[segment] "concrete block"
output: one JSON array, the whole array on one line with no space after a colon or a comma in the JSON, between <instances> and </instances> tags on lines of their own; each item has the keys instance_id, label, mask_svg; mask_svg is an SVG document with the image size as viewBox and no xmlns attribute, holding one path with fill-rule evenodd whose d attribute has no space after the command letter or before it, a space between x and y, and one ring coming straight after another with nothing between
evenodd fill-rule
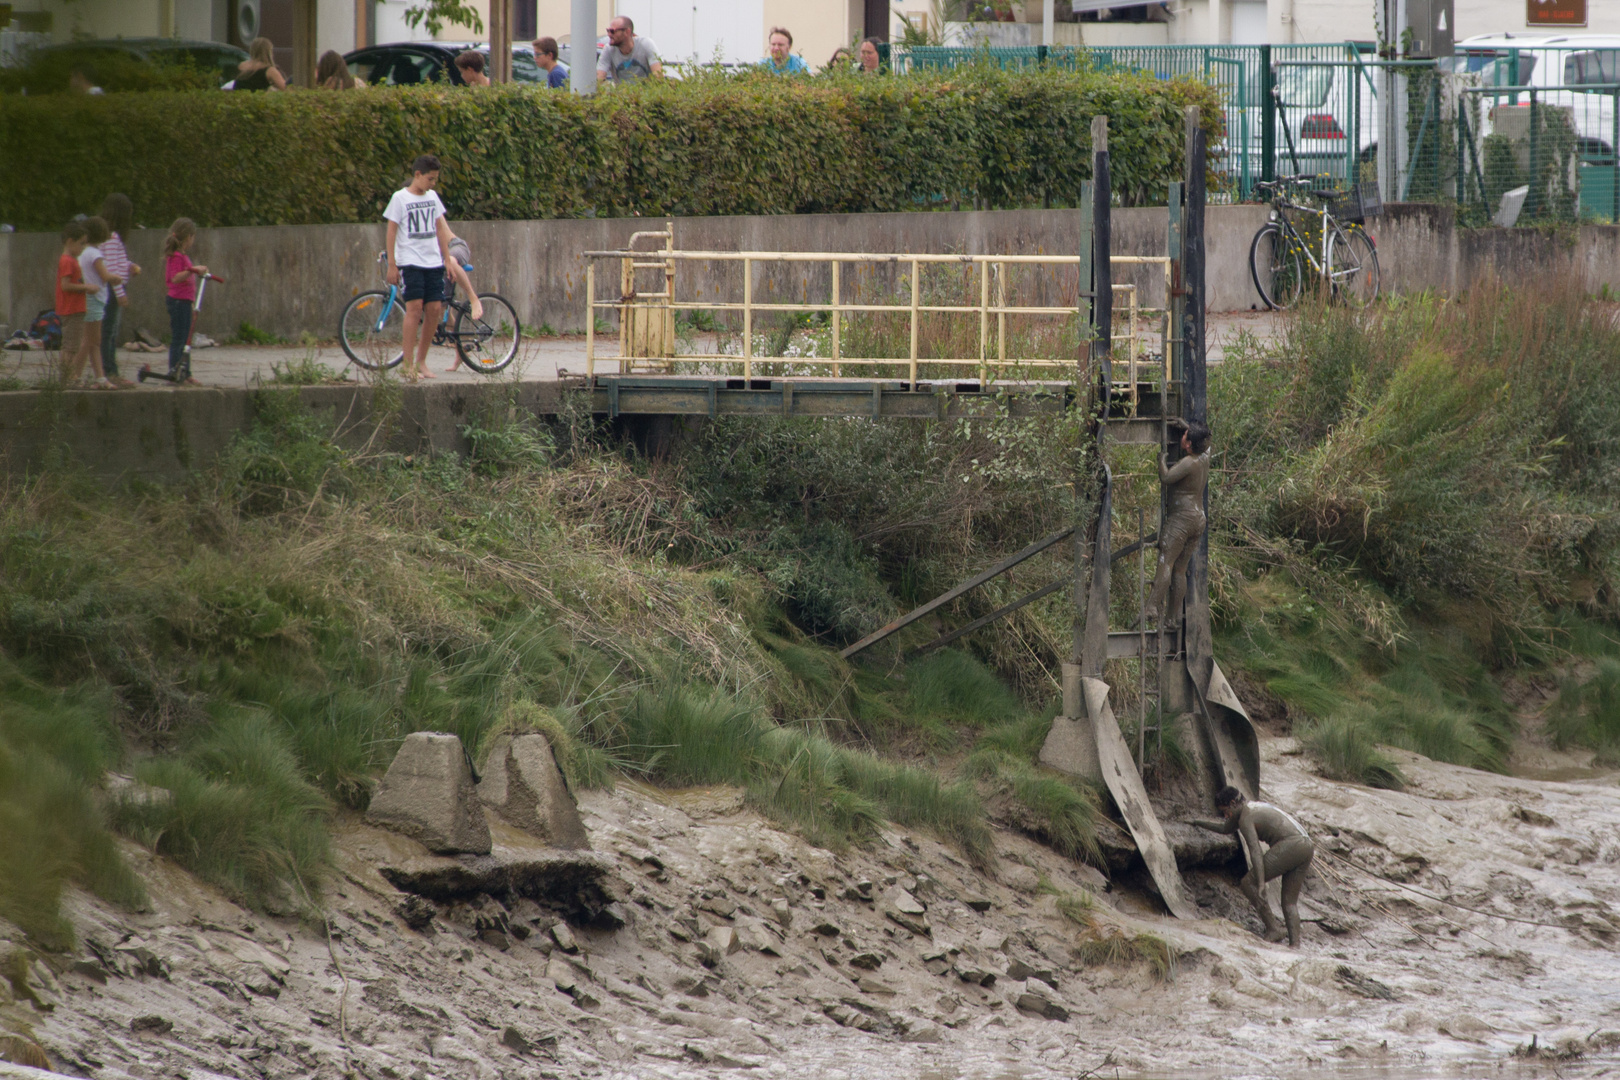
<instances>
[{"instance_id":1,"label":"concrete block","mask_svg":"<svg viewBox=\"0 0 1620 1080\"><path fill-rule=\"evenodd\" d=\"M491 839L460 739L447 733L419 732L408 735L385 775L366 815L367 822L408 835L439 854L464 853L487 854L493 849Z\"/></svg>"},{"instance_id":2,"label":"concrete block","mask_svg":"<svg viewBox=\"0 0 1620 1080\"><path fill-rule=\"evenodd\" d=\"M1068 774L1092 780L1100 780L1102 775L1091 722L1083 713L1073 716L1060 716L1055 718L1039 756L1040 763Z\"/></svg>"},{"instance_id":3,"label":"concrete block","mask_svg":"<svg viewBox=\"0 0 1620 1080\"><path fill-rule=\"evenodd\" d=\"M501 734L493 743L478 788L479 799L510 824L532 834L554 847L570 849L589 848L589 842L574 799L561 773L548 740L537 731L515 735Z\"/></svg>"}]
</instances>

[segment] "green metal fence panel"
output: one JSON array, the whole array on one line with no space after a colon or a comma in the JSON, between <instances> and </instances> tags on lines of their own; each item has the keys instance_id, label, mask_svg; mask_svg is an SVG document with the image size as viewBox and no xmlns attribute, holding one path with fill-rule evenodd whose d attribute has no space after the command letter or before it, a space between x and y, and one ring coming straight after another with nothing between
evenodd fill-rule
<instances>
[{"instance_id":1,"label":"green metal fence panel","mask_svg":"<svg viewBox=\"0 0 1620 1080\"><path fill-rule=\"evenodd\" d=\"M1202 45L989 48L895 47L890 58L894 72L947 69L965 63L988 62L1009 70L1040 65L1147 73L1158 79L1198 78L1221 90L1227 138L1211 150L1211 164L1224 178L1227 198L1249 198L1258 180L1277 175L1305 174L1322 177L1323 185L1344 188L1376 179L1381 140L1379 98L1386 84L1394 85L1399 166L1385 201L1455 200L1479 224L1498 212L1503 193L1527 185L1523 221L1620 218L1620 49L1572 42L1525 49L1506 41L1460 43L1454 56L1434 61L1385 61L1372 57L1367 45L1348 42L1266 46Z\"/></svg>"}]
</instances>

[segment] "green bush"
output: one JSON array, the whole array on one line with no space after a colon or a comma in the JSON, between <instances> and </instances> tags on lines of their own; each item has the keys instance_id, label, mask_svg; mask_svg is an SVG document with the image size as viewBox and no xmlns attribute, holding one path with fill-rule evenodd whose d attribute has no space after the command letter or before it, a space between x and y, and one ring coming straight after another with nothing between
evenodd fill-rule
<instances>
[{"instance_id":1,"label":"green bush","mask_svg":"<svg viewBox=\"0 0 1620 1080\"><path fill-rule=\"evenodd\" d=\"M1110 115L1113 182L1126 203L1161 201L1166 183L1181 178L1184 106L1198 104L1210 119L1222 116L1214 90L1206 84L1139 74L1049 71L1018 73L974 68L895 79L814 81L704 75L682 82L648 83L586 98L515 85L473 95L446 88L375 88L363 94L145 93L86 98L0 95L0 159L28 163L0 185L0 219L25 228L52 229L114 190L127 192L153 226L185 214L205 227L377 221L414 155L433 151L445 162L443 193L453 218L482 219L884 211L966 205L1009 207L1075 202L1089 171L1089 121L1098 112ZM51 147L48 169L37 150Z\"/></svg>"}]
</instances>

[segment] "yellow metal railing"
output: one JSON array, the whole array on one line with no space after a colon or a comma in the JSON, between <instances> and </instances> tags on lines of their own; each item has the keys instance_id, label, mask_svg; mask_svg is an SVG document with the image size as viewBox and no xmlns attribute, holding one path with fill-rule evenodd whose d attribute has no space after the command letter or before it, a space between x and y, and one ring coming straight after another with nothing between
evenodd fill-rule
<instances>
[{"instance_id":1,"label":"yellow metal railing","mask_svg":"<svg viewBox=\"0 0 1620 1080\"><path fill-rule=\"evenodd\" d=\"M920 366L977 368L982 382L1008 369L1072 367L1077 357L1009 356L1009 316L1068 318L1079 315L1078 304L1041 304L1008 302L1009 267L1079 268L1080 256L964 255L821 252L732 252L675 250L671 225L662 231L635 233L629 249L586 252L586 375L596 375L596 324L611 311L619 317L620 373L672 371L675 363L701 363L736 370L749 379L761 363L829 364L836 378L847 368L906 365L910 381L916 382ZM1134 402L1138 383L1151 370L1168 380L1172 328L1168 308L1141 305L1135 284L1113 284L1117 314L1113 345L1115 382L1127 388ZM827 313L831 354L810 358L761 357L755 354L754 329L762 313ZM831 289L827 301L782 302L754 300L756 267L773 263L820 263L828 266ZM844 353L847 316L871 313L903 314L909 318L909 356L851 356ZM676 310L739 314L741 319L740 352L677 352L674 329ZM979 326L977 356L920 356L922 320L928 315L977 315ZM898 303L847 302L843 297L843 268L850 264L900 269L909 278L909 297ZM740 263L742 272L741 299L676 298L677 267L691 263ZM977 275L977 303L924 303L921 276L925 266L967 266ZM597 296L596 267L601 260L619 260L621 291L616 299ZM1166 297L1171 295L1171 263L1168 257L1114 256L1114 266L1159 265L1164 269ZM1158 362L1146 360L1139 327L1143 318L1155 320L1161 343ZM661 279L654 291L638 291L637 274L655 270ZM632 246L642 238L665 239L663 249L635 251Z\"/></svg>"}]
</instances>

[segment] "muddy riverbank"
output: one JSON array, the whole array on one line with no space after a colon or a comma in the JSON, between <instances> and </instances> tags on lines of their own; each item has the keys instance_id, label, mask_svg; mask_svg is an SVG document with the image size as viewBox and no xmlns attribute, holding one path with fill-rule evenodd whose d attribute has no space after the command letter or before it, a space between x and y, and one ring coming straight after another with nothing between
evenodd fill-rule
<instances>
[{"instance_id":1,"label":"muddy riverbank","mask_svg":"<svg viewBox=\"0 0 1620 1080\"><path fill-rule=\"evenodd\" d=\"M1620 789L1611 775L1553 782L1484 774L1401 754L1407 792L1376 791L1319 779L1290 739L1264 740L1266 796L1293 812L1319 840L1319 867L1305 894L1306 938L1299 951L1262 943L1225 870L1190 870L1189 885L1207 919L1177 923L1123 874L1113 881L1014 833L999 833L993 879L926 835L888 830L871 850L825 851L764 822L729 788L670 793L632 786L582 796L581 811L614 905L593 926L559 921L557 897L499 899L476 891L416 898L388 883L402 865L429 858L410 841L354 822L339 831L341 877L327 890L328 921L250 914L161 859L135 854L152 896L151 911L126 916L77 894L68 907L81 942L75 954L34 954L12 936L0 1023L43 1049L56 1070L111 1080L129 1077L664 1077L730 1075L857 1077L1291 1076L1340 1066L1383 1077L1614 1073L1620 1044ZM1148 947L1110 959L1090 941L1154 941L1173 946L1174 971L1155 970ZM531 837L497 825L497 858L539 856Z\"/></svg>"}]
</instances>

